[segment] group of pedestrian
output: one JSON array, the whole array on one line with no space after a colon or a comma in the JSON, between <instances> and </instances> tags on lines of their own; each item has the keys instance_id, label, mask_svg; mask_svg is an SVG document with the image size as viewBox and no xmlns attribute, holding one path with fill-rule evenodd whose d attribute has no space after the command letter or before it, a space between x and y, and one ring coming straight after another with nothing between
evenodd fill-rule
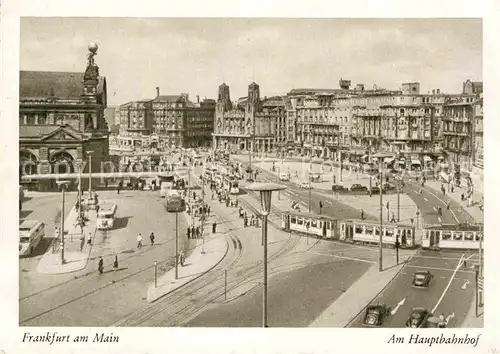
<instances>
[{"instance_id":1,"label":"group of pedestrian","mask_svg":"<svg viewBox=\"0 0 500 354\"><path fill-rule=\"evenodd\" d=\"M257 215L253 215L253 214L249 217L246 211L240 206L238 210L239 218L242 219L243 219L243 226L246 227L250 226L259 227L259 218Z\"/></svg>"},{"instance_id":2,"label":"group of pedestrian","mask_svg":"<svg viewBox=\"0 0 500 354\"><path fill-rule=\"evenodd\" d=\"M203 233L202 228L203 227L199 225L195 227L194 225L190 225L187 229L187 238L190 239L197 239L201 238Z\"/></svg>"},{"instance_id":3,"label":"group of pedestrian","mask_svg":"<svg viewBox=\"0 0 500 354\"><path fill-rule=\"evenodd\" d=\"M104 272L104 261L102 256L99 257L98 267L98 271L101 276ZM118 269L118 257L116 254L113 261L113 270L116 272Z\"/></svg>"},{"instance_id":4,"label":"group of pedestrian","mask_svg":"<svg viewBox=\"0 0 500 354\"><path fill-rule=\"evenodd\" d=\"M139 233L137 237L137 248L140 249L143 247L143 238L141 233ZM155 237L154 232L151 232L150 236L150 240L151 246L153 246L155 242Z\"/></svg>"}]
</instances>

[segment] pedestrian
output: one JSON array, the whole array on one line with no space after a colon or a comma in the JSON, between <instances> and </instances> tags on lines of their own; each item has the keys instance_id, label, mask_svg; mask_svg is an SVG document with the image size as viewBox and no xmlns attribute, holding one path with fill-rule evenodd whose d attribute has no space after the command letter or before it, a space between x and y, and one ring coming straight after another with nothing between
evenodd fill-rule
<instances>
[{"instance_id":1,"label":"pedestrian","mask_svg":"<svg viewBox=\"0 0 500 354\"><path fill-rule=\"evenodd\" d=\"M90 246L92 245L92 233L89 232L89 235L87 241L87 245Z\"/></svg>"},{"instance_id":2,"label":"pedestrian","mask_svg":"<svg viewBox=\"0 0 500 354\"><path fill-rule=\"evenodd\" d=\"M82 234L80 240L81 241L80 246L80 252L83 252L83 250L85 243L85 238L84 234Z\"/></svg>"},{"instance_id":3,"label":"pedestrian","mask_svg":"<svg viewBox=\"0 0 500 354\"><path fill-rule=\"evenodd\" d=\"M454 185L451 185L451 193L454 193Z\"/></svg>"},{"instance_id":4,"label":"pedestrian","mask_svg":"<svg viewBox=\"0 0 500 354\"><path fill-rule=\"evenodd\" d=\"M395 215L393 211L391 219L391 223L396 223Z\"/></svg>"},{"instance_id":5,"label":"pedestrian","mask_svg":"<svg viewBox=\"0 0 500 354\"><path fill-rule=\"evenodd\" d=\"M113 268L115 272L118 270L118 257L116 254L114 260L113 264Z\"/></svg>"},{"instance_id":6,"label":"pedestrian","mask_svg":"<svg viewBox=\"0 0 500 354\"><path fill-rule=\"evenodd\" d=\"M361 219L364 220L365 219L364 210L361 210Z\"/></svg>"},{"instance_id":7,"label":"pedestrian","mask_svg":"<svg viewBox=\"0 0 500 354\"><path fill-rule=\"evenodd\" d=\"M104 264L102 256L100 256L99 259L98 266L98 270L100 274L103 274Z\"/></svg>"},{"instance_id":8,"label":"pedestrian","mask_svg":"<svg viewBox=\"0 0 500 354\"><path fill-rule=\"evenodd\" d=\"M194 225L191 225L191 236L192 238L196 238L195 231L195 229Z\"/></svg>"},{"instance_id":9,"label":"pedestrian","mask_svg":"<svg viewBox=\"0 0 500 354\"><path fill-rule=\"evenodd\" d=\"M215 220L212 224L212 233L216 233L217 222L216 224Z\"/></svg>"},{"instance_id":10,"label":"pedestrian","mask_svg":"<svg viewBox=\"0 0 500 354\"><path fill-rule=\"evenodd\" d=\"M142 244L143 240L142 235L140 232L137 237L137 248L140 249L141 249L143 245Z\"/></svg>"},{"instance_id":11,"label":"pedestrian","mask_svg":"<svg viewBox=\"0 0 500 354\"><path fill-rule=\"evenodd\" d=\"M248 219L246 215L244 217L244 221L243 219L244 223L244 227L247 227L248 225Z\"/></svg>"},{"instance_id":12,"label":"pedestrian","mask_svg":"<svg viewBox=\"0 0 500 354\"><path fill-rule=\"evenodd\" d=\"M99 207L100 208L98 204L96 204L95 208L96 212L96 216L97 215L99 211Z\"/></svg>"},{"instance_id":13,"label":"pedestrian","mask_svg":"<svg viewBox=\"0 0 500 354\"><path fill-rule=\"evenodd\" d=\"M181 266L184 266L185 256L184 257L184 253L182 250L179 255L179 262Z\"/></svg>"},{"instance_id":14,"label":"pedestrian","mask_svg":"<svg viewBox=\"0 0 500 354\"><path fill-rule=\"evenodd\" d=\"M252 215L250 219L250 225L253 226L254 226L254 215Z\"/></svg>"},{"instance_id":15,"label":"pedestrian","mask_svg":"<svg viewBox=\"0 0 500 354\"><path fill-rule=\"evenodd\" d=\"M197 238L200 238L201 236L201 231L200 226L197 226L196 228L196 232Z\"/></svg>"},{"instance_id":16,"label":"pedestrian","mask_svg":"<svg viewBox=\"0 0 500 354\"><path fill-rule=\"evenodd\" d=\"M461 201L463 202L465 198L464 193L462 193L461 196Z\"/></svg>"},{"instance_id":17,"label":"pedestrian","mask_svg":"<svg viewBox=\"0 0 500 354\"><path fill-rule=\"evenodd\" d=\"M187 238L190 239L191 237L191 229L189 225L187 228Z\"/></svg>"},{"instance_id":18,"label":"pedestrian","mask_svg":"<svg viewBox=\"0 0 500 354\"><path fill-rule=\"evenodd\" d=\"M152 231L150 235L151 246L152 246L154 245L155 237L154 233Z\"/></svg>"},{"instance_id":19,"label":"pedestrian","mask_svg":"<svg viewBox=\"0 0 500 354\"><path fill-rule=\"evenodd\" d=\"M446 206L448 211L449 209L450 211L450 201L449 200Z\"/></svg>"}]
</instances>

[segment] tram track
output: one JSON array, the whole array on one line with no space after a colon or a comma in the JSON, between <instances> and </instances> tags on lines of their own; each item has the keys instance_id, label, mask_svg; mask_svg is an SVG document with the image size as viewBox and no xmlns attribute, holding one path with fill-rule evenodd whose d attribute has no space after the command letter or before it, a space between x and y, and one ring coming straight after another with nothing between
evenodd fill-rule
<instances>
[{"instance_id":1,"label":"tram track","mask_svg":"<svg viewBox=\"0 0 500 354\"><path fill-rule=\"evenodd\" d=\"M225 290L230 291L240 286L256 275L262 266L262 261L253 262L240 268L235 269L235 267L240 261L243 255L243 248L240 240L231 227L227 232L230 240L239 245L231 258L226 258L211 271L203 275L195 281L175 290L170 294L157 301L145 309L134 313L114 323L113 326L160 326L169 327L180 326L195 316L208 306L224 295ZM281 248L271 255L268 261L270 262L278 258L292 250L298 242L297 238L289 237L281 247ZM236 270L234 278L227 283L225 288L224 269Z\"/></svg>"}]
</instances>

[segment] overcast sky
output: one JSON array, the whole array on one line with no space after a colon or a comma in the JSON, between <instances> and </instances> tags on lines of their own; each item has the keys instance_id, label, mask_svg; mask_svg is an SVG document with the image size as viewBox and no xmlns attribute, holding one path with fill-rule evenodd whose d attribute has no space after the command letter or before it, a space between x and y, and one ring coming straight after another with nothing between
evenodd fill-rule
<instances>
[{"instance_id":1,"label":"overcast sky","mask_svg":"<svg viewBox=\"0 0 500 354\"><path fill-rule=\"evenodd\" d=\"M88 42L95 41L100 45L95 61L100 68L100 74L107 77L108 105L114 105L145 98L155 98L155 87L160 86L162 94L176 94L187 91L193 101L197 95L216 99L218 85L224 82L230 85L232 100L245 96L248 84L254 81L260 85L262 96L283 94L294 88L337 88L340 77L352 80L352 84L363 83L367 89L375 85L390 89L399 89L402 82L420 81L422 94L437 87L444 92L459 93L466 78L482 82L482 21L477 19L407 19L217 19L49 18L21 18L20 70L61 71L84 72Z\"/></svg>"}]
</instances>

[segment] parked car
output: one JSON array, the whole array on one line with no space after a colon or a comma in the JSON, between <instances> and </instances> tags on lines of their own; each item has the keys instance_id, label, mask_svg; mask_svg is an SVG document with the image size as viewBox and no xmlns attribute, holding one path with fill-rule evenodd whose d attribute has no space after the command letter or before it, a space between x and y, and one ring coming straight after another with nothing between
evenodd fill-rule
<instances>
[{"instance_id":1,"label":"parked car","mask_svg":"<svg viewBox=\"0 0 500 354\"><path fill-rule=\"evenodd\" d=\"M386 183L383 185L383 189L386 190L392 190L396 188L396 186L394 184Z\"/></svg>"},{"instance_id":2,"label":"parked car","mask_svg":"<svg viewBox=\"0 0 500 354\"><path fill-rule=\"evenodd\" d=\"M389 314L390 309L385 305L380 304L376 305L369 306L366 310L362 325L366 326L373 327L378 327L382 325L385 319Z\"/></svg>"},{"instance_id":3,"label":"parked car","mask_svg":"<svg viewBox=\"0 0 500 354\"><path fill-rule=\"evenodd\" d=\"M413 308L413 309L407 321L406 322L406 327L411 328L425 328L427 325L428 320L432 315L432 313L426 309L417 307L418 308Z\"/></svg>"},{"instance_id":4,"label":"parked car","mask_svg":"<svg viewBox=\"0 0 500 354\"><path fill-rule=\"evenodd\" d=\"M416 288L428 288L434 276L430 273L431 272L427 270L425 271L419 271L414 273L413 276L412 286Z\"/></svg>"},{"instance_id":5,"label":"parked car","mask_svg":"<svg viewBox=\"0 0 500 354\"><path fill-rule=\"evenodd\" d=\"M344 191L346 188L344 186L340 185L333 185L332 188L333 191Z\"/></svg>"},{"instance_id":6,"label":"parked car","mask_svg":"<svg viewBox=\"0 0 500 354\"><path fill-rule=\"evenodd\" d=\"M360 184L353 184L350 188L351 191L365 191L369 189L367 187Z\"/></svg>"},{"instance_id":7,"label":"parked car","mask_svg":"<svg viewBox=\"0 0 500 354\"><path fill-rule=\"evenodd\" d=\"M300 188L307 189L312 189L312 187L310 183L305 181L304 181L300 183Z\"/></svg>"},{"instance_id":8,"label":"parked car","mask_svg":"<svg viewBox=\"0 0 500 354\"><path fill-rule=\"evenodd\" d=\"M378 187L372 187L371 189L371 193L374 194L379 194L380 192L380 188ZM370 193L369 189L367 192Z\"/></svg>"}]
</instances>

